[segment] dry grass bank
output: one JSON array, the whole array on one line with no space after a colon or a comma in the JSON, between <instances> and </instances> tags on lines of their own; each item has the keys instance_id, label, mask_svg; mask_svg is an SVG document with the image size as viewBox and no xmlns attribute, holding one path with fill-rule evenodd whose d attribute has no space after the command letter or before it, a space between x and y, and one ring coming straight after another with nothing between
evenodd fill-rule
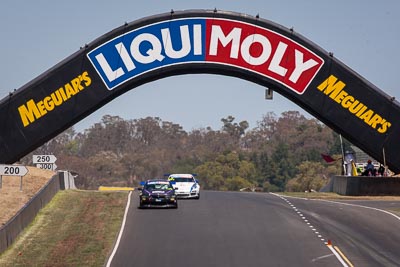
<instances>
[{"instance_id":1,"label":"dry grass bank","mask_svg":"<svg viewBox=\"0 0 400 267\"><path fill-rule=\"evenodd\" d=\"M38 192L50 179L55 173L54 171L44 170L33 167L28 167L28 173L23 177L22 182L22 191L20 190L21 182L20 177L16 176L2 176L2 187L0 190L0 227L6 223L10 219Z\"/></svg>"}]
</instances>

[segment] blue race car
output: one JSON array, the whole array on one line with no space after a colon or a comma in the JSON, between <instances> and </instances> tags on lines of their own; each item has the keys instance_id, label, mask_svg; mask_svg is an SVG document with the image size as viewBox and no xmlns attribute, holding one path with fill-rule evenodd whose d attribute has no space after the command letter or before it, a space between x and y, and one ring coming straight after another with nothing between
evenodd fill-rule
<instances>
[{"instance_id":1,"label":"blue race car","mask_svg":"<svg viewBox=\"0 0 400 267\"><path fill-rule=\"evenodd\" d=\"M155 207L178 208L178 205L175 191L173 185L170 181L166 180L158 179L153 180L149 180L145 182L141 182L142 188L137 188L140 192L139 197L140 205L139 203L139 208Z\"/></svg>"}]
</instances>

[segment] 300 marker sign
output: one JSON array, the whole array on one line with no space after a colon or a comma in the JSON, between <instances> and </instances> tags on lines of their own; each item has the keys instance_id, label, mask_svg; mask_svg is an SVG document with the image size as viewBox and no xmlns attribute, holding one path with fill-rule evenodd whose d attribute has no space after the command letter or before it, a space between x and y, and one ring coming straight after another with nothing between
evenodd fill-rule
<instances>
[{"instance_id":1,"label":"300 marker sign","mask_svg":"<svg viewBox=\"0 0 400 267\"><path fill-rule=\"evenodd\" d=\"M48 170L52 170L53 171L57 169L57 165L54 163L40 163L36 164L36 167L42 169Z\"/></svg>"}]
</instances>

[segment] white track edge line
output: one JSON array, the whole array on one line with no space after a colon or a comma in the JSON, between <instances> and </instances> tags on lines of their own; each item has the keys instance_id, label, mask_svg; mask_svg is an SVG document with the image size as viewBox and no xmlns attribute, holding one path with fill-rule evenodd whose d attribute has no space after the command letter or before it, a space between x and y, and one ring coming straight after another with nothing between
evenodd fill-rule
<instances>
[{"instance_id":1,"label":"white track edge line","mask_svg":"<svg viewBox=\"0 0 400 267\"><path fill-rule=\"evenodd\" d=\"M347 263L345 262L339 254L331 245L327 245L327 246L332 252L344 267L349 267Z\"/></svg>"},{"instance_id":2,"label":"white track edge line","mask_svg":"<svg viewBox=\"0 0 400 267\"><path fill-rule=\"evenodd\" d=\"M273 193L269 193L271 194L279 197L292 198L305 200L318 201L326 202L331 203L340 204L349 206L360 207L373 210L379 211L385 213L394 217L398 220L400 221L400 217L393 213L382 209L371 207L356 204L341 202L336 201L321 199L312 199L299 197L287 196L277 194Z\"/></svg>"},{"instance_id":3,"label":"white track edge line","mask_svg":"<svg viewBox=\"0 0 400 267\"><path fill-rule=\"evenodd\" d=\"M130 203L132 191L131 191L128 196L128 199L123 220L119 234L113 250L108 260L106 267L110 267L112 261L115 254L117 250L123 233L125 226L127 216L130 205Z\"/></svg>"}]
</instances>

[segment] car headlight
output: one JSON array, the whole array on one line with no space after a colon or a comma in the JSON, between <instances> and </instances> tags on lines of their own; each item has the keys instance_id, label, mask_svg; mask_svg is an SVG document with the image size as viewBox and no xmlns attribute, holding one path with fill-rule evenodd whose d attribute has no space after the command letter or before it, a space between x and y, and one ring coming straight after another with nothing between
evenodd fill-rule
<instances>
[{"instance_id":1,"label":"car headlight","mask_svg":"<svg viewBox=\"0 0 400 267\"><path fill-rule=\"evenodd\" d=\"M139 196L142 197L142 196L149 197L150 196L150 192L144 189L141 191L140 192Z\"/></svg>"},{"instance_id":2,"label":"car headlight","mask_svg":"<svg viewBox=\"0 0 400 267\"><path fill-rule=\"evenodd\" d=\"M191 191L197 191L198 189L198 185L196 184L194 184L191 188L190 192Z\"/></svg>"},{"instance_id":3,"label":"car headlight","mask_svg":"<svg viewBox=\"0 0 400 267\"><path fill-rule=\"evenodd\" d=\"M145 192L141 192L139 196L141 199L145 199L149 198L149 194L148 194Z\"/></svg>"}]
</instances>

